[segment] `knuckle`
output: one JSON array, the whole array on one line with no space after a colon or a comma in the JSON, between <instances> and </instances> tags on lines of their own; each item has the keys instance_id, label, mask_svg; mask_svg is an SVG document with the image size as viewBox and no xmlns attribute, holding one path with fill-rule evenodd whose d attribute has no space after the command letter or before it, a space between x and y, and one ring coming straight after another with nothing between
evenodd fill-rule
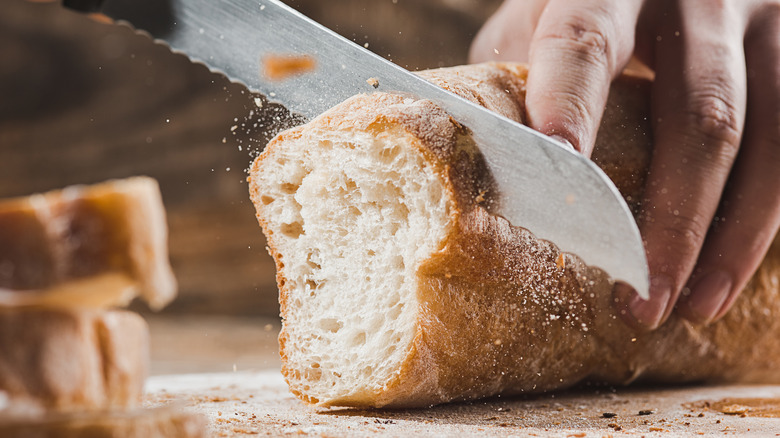
<instances>
[{"instance_id":1,"label":"knuckle","mask_svg":"<svg viewBox=\"0 0 780 438\"><path fill-rule=\"evenodd\" d=\"M726 97L723 92L713 92L705 91L693 95L689 101L689 107L686 111L687 124L692 129L692 133L701 137L701 145L711 152L714 147L715 152L731 158L735 157L740 144L742 123L738 109L731 99Z\"/></svg>"},{"instance_id":2,"label":"knuckle","mask_svg":"<svg viewBox=\"0 0 780 438\"><path fill-rule=\"evenodd\" d=\"M571 31L569 34L574 42L589 49L589 51L598 54L607 54L610 47L609 40L605 33L599 29L595 28L588 29L583 27L575 26L570 26Z\"/></svg>"},{"instance_id":3,"label":"knuckle","mask_svg":"<svg viewBox=\"0 0 780 438\"><path fill-rule=\"evenodd\" d=\"M707 226L700 221L694 218L682 216L674 216L670 223L663 228L665 240L671 244L669 246L686 249L681 252L686 253L695 250L701 246L705 238L707 231Z\"/></svg>"},{"instance_id":4,"label":"knuckle","mask_svg":"<svg viewBox=\"0 0 780 438\"><path fill-rule=\"evenodd\" d=\"M554 26L550 31L540 36L541 40L550 40L567 45L570 49L595 61L604 63L609 61L612 56L612 45L608 34L602 27L589 20L578 17L571 17Z\"/></svg>"},{"instance_id":5,"label":"knuckle","mask_svg":"<svg viewBox=\"0 0 780 438\"><path fill-rule=\"evenodd\" d=\"M664 210L662 215L655 209L643 212L643 224L642 231L651 264L675 271L679 269L696 258L701 249L708 231L708 224L700 217L690 213L681 213Z\"/></svg>"},{"instance_id":6,"label":"knuckle","mask_svg":"<svg viewBox=\"0 0 780 438\"><path fill-rule=\"evenodd\" d=\"M689 212L679 211L679 209L670 206L667 208L650 208L642 212L642 221L649 227L648 231L652 234L652 238L665 242L667 247L694 247L702 243L708 231L709 223L700 215L692 214Z\"/></svg>"}]
</instances>

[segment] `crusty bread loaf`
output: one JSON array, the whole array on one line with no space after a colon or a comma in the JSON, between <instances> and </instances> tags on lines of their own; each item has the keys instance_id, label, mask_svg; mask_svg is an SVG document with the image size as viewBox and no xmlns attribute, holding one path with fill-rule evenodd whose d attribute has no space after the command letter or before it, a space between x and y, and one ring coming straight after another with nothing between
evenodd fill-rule
<instances>
[{"instance_id":1,"label":"crusty bread loaf","mask_svg":"<svg viewBox=\"0 0 780 438\"><path fill-rule=\"evenodd\" d=\"M656 332L640 334L623 323L614 305L608 276L490 213L491 200L495 198L488 171L467 131L432 103L394 94L357 95L304 125L285 132L272 140L250 170L250 192L277 267L283 325L280 338L283 372L293 393L308 402L328 406L424 406L453 400L563 388L585 379L622 384L640 379L661 382L726 381L780 382L780 244L776 239L758 272L723 321L699 327L674 316ZM625 76L613 86L593 157L617 185L633 209L641 196L652 144L648 119L649 81ZM429 71L420 74L443 87L522 123L526 68L518 65L489 64Z\"/></svg>"},{"instance_id":2,"label":"crusty bread loaf","mask_svg":"<svg viewBox=\"0 0 780 438\"><path fill-rule=\"evenodd\" d=\"M157 182L149 177L136 177L88 186L72 186L65 189L0 202L0 306L106 307L126 304L140 293L152 308L159 309L175 297L176 285L168 260L165 214Z\"/></svg>"},{"instance_id":3,"label":"crusty bread loaf","mask_svg":"<svg viewBox=\"0 0 780 438\"><path fill-rule=\"evenodd\" d=\"M86 310L82 309L0 308L0 414L33 416L54 412L71 412L135 407L140 405L149 365L149 336L147 324L140 316L126 311Z\"/></svg>"},{"instance_id":4,"label":"crusty bread loaf","mask_svg":"<svg viewBox=\"0 0 780 438\"><path fill-rule=\"evenodd\" d=\"M183 410L175 406L165 406L152 409L115 410L92 412L50 414L44 418L19 416L15 417L4 417L0 414L0 436L7 438L177 438L196 438L208 436L206 420L204 416Z\"/></svg>"}]
</instances>

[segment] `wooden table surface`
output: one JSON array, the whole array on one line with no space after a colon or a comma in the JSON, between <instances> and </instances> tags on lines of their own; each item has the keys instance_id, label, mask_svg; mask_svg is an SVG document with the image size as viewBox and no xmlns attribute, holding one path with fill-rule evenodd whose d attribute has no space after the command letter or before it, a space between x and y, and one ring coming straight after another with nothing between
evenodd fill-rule
<instances>
[{"instance_id":1,"label":"wooden table surface","mask_svg":"<svg viewBox=\"0 0 780 438\"><path fill-rule=\"evenodd\" d=\"M153 377L148 383L147 406L182 403L207 417L211 435L218 437L282 436L340 437L406 437L417 436L458 437L468 436L491 437L531 436L548 437L658 437L741 436L771 437L780 436L780 386L734 386L620 389L610 388L586 388L537 396L498 398L479 401L455 403L426 409L401 410L329 409L308 406L290 394L279 372L272 371L245 371ZM757 407L761 405L775 410L767 417Z\"/></svg>"},{"instance_id":2,"label":"wooden table surface","mask_svg":"<svg viewBox=\"0 0 780 438\"><path fill-rule=\"evenodd\" d=\"M276 337L280 326L273 318L158 316L148 318L152 332L152 376L147 383L147 407L178 402L208 417L209 430L214 437L289 436L337 437L388 436L398 437L421 436L495 436L612 437L741 436L780 437L780 385L755 385L636 387L584 386L571 390L524 397L503 397L444 405L428 409L398 410L323 409L306 405L291 394L281 376ZM753 406L761 402L764 410Z\"/></svg>"}]
</instances>

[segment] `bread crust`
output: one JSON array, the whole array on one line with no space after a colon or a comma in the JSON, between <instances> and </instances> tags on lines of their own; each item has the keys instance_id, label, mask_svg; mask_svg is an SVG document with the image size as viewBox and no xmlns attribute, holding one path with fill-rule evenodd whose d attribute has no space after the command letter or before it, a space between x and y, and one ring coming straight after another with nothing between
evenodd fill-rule
<instances>
[{"instance_id":1,"label":"bread crust","mask_svg":"<svg viewBox=\"0 0 780 438\"><path fill-rule=\"evenodd\" d=\"M0 406L0 414L37 416L44 413L85 411L135 407L140 405L143 389L149 366L149 332L145 321L139 315L126 311L77 310L34 308L0 308L0 393L4 401Z\"/></svg>"},{"instance_id":2,"label":"bread crust","mask_svg":"<svg viewBox=\"0 0 780 438\"><path fill-rule=\"evenodd\" d=\"M624 324L613 303L611 279L601 270L585 265L575 256L561 253L553 244L536 239L531 233L491 214L492 183L481 157L475 152L466 130L431 103L381 93L354 97L304 126L282 134L270 143L251 171L257 172L262 161L284 147L287 137L303 135L310 126L338 129L363 129L400 126L417 137L426 157L442 175L451 197L453 220L443 246L419 267L416 280L419 305L416 336L397 378L373 393L333 400L317 400L304 392L300 375L286 359L290 348L284 328L280 336L283 371L293 392L306 401L325 405L410 407L503 394L534 392L566 387L583 380L623 384L638 380L657 382L780 382L780 244L776 237L765 260L732 309L720 322L700 327L673 315L659 330L643 334ZM611 177L635 213L641 196L651 153L652 140L649 122L649 79L626 75L613 85L593 155L594 161ZM524 122L525 66L511 64L486 64L420 72L426 79L519 122ZM290 305L282 261L268 232L269 250L276 260L283 318ZM258 219L267 232L266 221L262 216L257 185L250 185L252 198L259 211Z\"/></svg>"},{"instance_id":3,"label":"bread crust","mask_svg":"<svg viewBox=\"0 0 780 438\"><path fill-rule=\"evenodd\" d=\"M74 186L41 194L0 201L0 306L39 305L66 307L80 306L97 307L124 305L140 293L153 309L160 309L175 297L176 283L168 261L166 219L157 181L147 177L135 177L88 186ZM61 294L67 295L66 299L57 298ZM94 279L99 280L93 285L88 284Z\"/></svg>"}]
</instances>

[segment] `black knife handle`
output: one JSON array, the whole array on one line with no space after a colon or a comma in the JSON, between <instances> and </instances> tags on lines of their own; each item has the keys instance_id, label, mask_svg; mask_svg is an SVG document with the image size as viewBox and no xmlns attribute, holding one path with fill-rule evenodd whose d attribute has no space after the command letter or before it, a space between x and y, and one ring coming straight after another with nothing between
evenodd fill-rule
<instances>
[{"instance_id":1,"label":"black knife handle","mask_svg":"<svg viewBox=\"0 0 780 438\"><path fill-rule=\"evenodd\" d=\"M63 0L63 6L79 11L84 12L95 12L99 11L102 4L104 0Z\"/></svg>"}]
</instances>

